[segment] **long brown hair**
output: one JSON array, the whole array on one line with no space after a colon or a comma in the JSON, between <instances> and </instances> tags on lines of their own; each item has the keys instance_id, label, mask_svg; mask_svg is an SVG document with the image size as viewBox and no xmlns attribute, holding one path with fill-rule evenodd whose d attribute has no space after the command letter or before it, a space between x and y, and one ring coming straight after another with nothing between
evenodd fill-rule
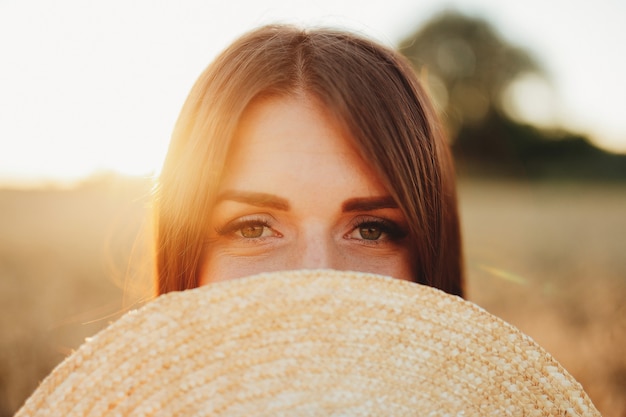
<instances>
[{"instance_id":1,"label":"long brown hair","mask_svg":"<svg viewBox=\"0 0 626 417\"><path fill-rule=\"evenodd\" d=\"M349 133L362 157L371 162L406 217L414 249L415 281L458 295L463 295L462 251L453 165L445 139L433 108L407 61L395 51L350 33L325 29L303 30L289 26L272 26L256 29L237 40L218 57L201 75L188 96L175 127L156 193L155 209L156 231L155 251L158 293L197 287L209 218L234 133L243 112L254 99L266 95L308 94L320 101L324 107Z\"/></svg>"}]
</instances>

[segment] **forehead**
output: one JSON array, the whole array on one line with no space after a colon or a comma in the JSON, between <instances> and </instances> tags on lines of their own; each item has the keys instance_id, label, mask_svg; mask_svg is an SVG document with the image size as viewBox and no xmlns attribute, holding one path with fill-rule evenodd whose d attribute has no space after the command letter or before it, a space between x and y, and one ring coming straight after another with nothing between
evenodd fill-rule
<instances>
[{"instance_id":1,"label":"forehead","mask_svg":"<svg viewBox=\"0 0 626 417\"><path fill-rule=\"evenodd\" d=\"M273 142L289 148L291 145L301 147L306 144L311 145L318 149L322 146L332 146L335 151L351 152L355 151L353 138L341 127L340 123L325 110L323 104L316 99L304 94L297 95L265 97L253 101L243 113L235 134L234 146L250 146L255 141L266 142L267 146ZM315 135L316 140L307 141L307 139Z\"/></svg>"},{"instance_id":2,"label":"forehead","mask_svg":"<svg viewBox=\"0 0 626 417\"><path fill-rule=\"evenodd\" d=\"M255 101L244 112L234 138L227 162L222 188L234 187L241 188L255 187L265 180L271 179L278 180L283 187L289 185L289 181L311 186L318 190L324 185L329 186L343 179L342 184L354 188L363 187L375 189L382 193L379 179L371 165L361 157L355 145L355 141L336 120L327 113L319 102L306 96L267 98Z\"/></svg>"}]
</instances>

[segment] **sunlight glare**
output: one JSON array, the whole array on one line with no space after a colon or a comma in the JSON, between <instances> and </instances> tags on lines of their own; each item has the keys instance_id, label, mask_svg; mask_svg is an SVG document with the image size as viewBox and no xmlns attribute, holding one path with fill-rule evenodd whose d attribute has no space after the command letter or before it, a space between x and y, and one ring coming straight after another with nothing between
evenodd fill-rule
<instances>
[{"instance_id":1,"label":"sunlight glare","mask_svg":"<svg viewBox=\"0 0 626 417\"><path fill-rule=\"evenodd\" d=\"M548 128L557 126L557 116L556 112L557 106L554 89L546 80L539 76L531 73L521 76L510 84L504 92L503 104L504 108L508 115L518 121L526 123L535 124L539 126Z\"/></svg>"}]
</instances>

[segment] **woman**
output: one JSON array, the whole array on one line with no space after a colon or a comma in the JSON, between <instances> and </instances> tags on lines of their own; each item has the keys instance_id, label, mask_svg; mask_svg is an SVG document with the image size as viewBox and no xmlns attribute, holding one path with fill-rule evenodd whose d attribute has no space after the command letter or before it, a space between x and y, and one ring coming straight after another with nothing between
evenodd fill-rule
<instances>
[{"instance_id":1,"label":"woman","mask_svg":"<svg viewBox=\"0 0 626 417\"><path fill-rule=\"evenodd\" d=\"M266 27L248 34L234 44L200 77L182 111L162 174L157 203L157 262L160 293L276 270L326 268L372 272L431 285L454 294L462 294L459 227L450 157L428 101L405 62L390 50L346 33L323 31L305 32L286 27ZM428 288L366 274L319 271L293 271L157 298L139 311L127 315L87 342L53 372L27 402L17 415L195 415L416 415L599 415L580 387L550 356L527 337L473 304Z\"/></svg>"},{"instance_id":2,"label":"woman","mask_svg":"<svg viewBox=\"0 0 626 417\"><path fill-rule=\"evenodd\" d=\"M331 30L303 30L285 26L267 26L248 33L225 50L206 70L192 88L176 125L156 194L156 268L159 293L192 288L214 281L277 270L326 268L372 272L433 286L452 294L463 295L462 255L453 166L440 124L427 97L408 63L398 53L355 35Z\"/></svg>"}]
</instances>

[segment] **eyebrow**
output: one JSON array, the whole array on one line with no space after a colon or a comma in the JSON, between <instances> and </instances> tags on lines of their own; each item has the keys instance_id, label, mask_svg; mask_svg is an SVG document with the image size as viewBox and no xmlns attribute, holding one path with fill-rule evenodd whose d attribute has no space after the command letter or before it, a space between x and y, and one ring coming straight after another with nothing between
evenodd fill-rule
<instances>
[{"instance_id":1,"label":"eyebrow","mask_svg":"<svg viewBox=\"0 0 626 417\"><path fill-rule=\"evenodd\" d=\"M285 199L271 194L265 193L229 190L228 190L219 195L217 199L216 204L226 200L234 201L259 207L266 207L284 211L288 211L290 208L289 202Z\"/></svg>"},{"instance_id":2,"label":"eyebrow","mask_svg":"<svg viewBox=\"0 0 626 417\"><path fill-rule=\"evenodd\" d=\"M346 201L342 204L342 212L367 211L371 211L380 209L393 208L399 208L398 204L395 201L392 197L388 196L381 197L361 198L356 198L350 199Z\"/></svg>"}]
</instances>

